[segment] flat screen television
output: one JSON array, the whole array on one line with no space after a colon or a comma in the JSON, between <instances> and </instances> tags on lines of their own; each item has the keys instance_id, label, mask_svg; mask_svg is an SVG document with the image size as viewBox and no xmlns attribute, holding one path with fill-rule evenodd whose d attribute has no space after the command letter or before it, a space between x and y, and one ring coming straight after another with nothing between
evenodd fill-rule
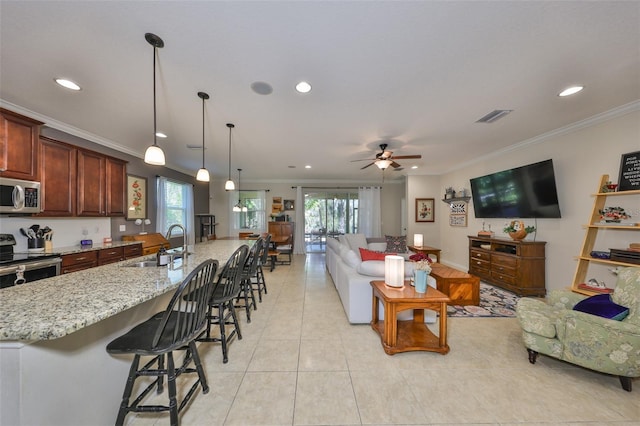
<instances>
[{"instance_id":1,"label":"flat screen television","mask_svg":"<svg viewBox=\"0 0 640 426\"><path fill-rule=\"evenodd\" d=\"M561 218L554 173L553 163L550 159L539 162L483 176L470 179L474 210L476 218Z\"/></svg>"}]
</instances>

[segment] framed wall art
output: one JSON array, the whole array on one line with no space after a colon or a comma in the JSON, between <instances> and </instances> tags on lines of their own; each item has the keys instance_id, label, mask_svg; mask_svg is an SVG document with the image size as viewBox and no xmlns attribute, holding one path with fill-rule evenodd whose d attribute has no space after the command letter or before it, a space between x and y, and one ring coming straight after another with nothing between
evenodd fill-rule
<instances>
[{"instance_id":1,"label":"framed wall art","mask_svg":"<svg viewBox=\"0 0 640 426\"><path fill-rule=\"evenodd\" d=\"M434 202L434 198L417 198L415 205L415 222L434 222L435 220Z\"/></svg>"},{"instance_id":2,"label":"framed wall art","mask_svg":"<svg viewBox=\"0 0 640 426\"><path fill-rule=\"evenodd\" d=\"M621 161L618 185L618 191L640 190L640 151L630 153L624 154L623 153Z\"/></svg>"},{"instance_id":3,"label":"framed wall art","mask_svg":"<svg viewBox=\"0 0 640 426\"><path fill-rule=\"evenodd\" d=\"M147 178L127 174L127 203L126 220L147 219Z\"/></svg>"},{"instance_id":4,"label":"framed wall art","mask_svg":"<svg viewBox=\"0 0 640 426\"><path fill-rule=\"evenodd\" d=\"M294 210L294 201L292 200L284 200L284 210Z\"/></svg>"}]
</instances>

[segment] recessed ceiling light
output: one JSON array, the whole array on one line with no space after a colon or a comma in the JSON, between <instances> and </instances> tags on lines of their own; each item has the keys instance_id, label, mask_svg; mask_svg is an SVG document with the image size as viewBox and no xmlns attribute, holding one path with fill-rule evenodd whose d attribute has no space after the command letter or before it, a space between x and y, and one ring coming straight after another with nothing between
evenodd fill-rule
<instances>
[{"instance_id":1,"label":"recessed ceiling light","mask_svg":"<svg viewBox=\"0 0 640 426\"><path fill-rule=\"evenodd\" d=\"M76 91L82 90L80 86L74 82L70 80L62 78L56 78L55 81L58 84L68 89Z\"/></svg>"},{"instance_id":2,"label":"recessed ceiling light","mask_svg":"<svg viewBox=\"0 0 640 426\"><path fill-rule=\"evenodd\" d=\"M414 169L417 169L419 167L415 165L410 168Z\"/></svg>"},{"instance_id":3,"label":"recessed ceiling light","mask_svg":"<svg viewBox=\"0 0 640 426\"><path fill-rule=\"evenodd\" d=\"M305 165L306 170L307 169L311 169L312 168L311 165Z\"/></svg>"},{"instance_id":4,"label":"recessed ceiling light","mask_svg":"<svg viewBox=\"0 0 640 426\"><path fill-rule=\"evenodd\" d=\"M558 94L558 96L563 97L569 96L577 93L583 90L585 86L573 86L564 90Z\"/></svg>"},{"instance_id":5,"label":"recessed ceiling light","mask_svg":"<svg viewBox=\"0 0 640 426\"><path fill-rule=\"evenodd\" d=\"M162 138L167 138L167 135L163 133L159 132L158 133L157 131L156 136Z\"/></svg>"},{"instance_id":6,"label":"recessed ceiling light","mask_svg":"<svg viewBox=\"0 0 640 426\"><path fill-rule=\"evenodd\" d=\"M310 92L312 88L310 84L309 83L305 81L301 81L295 86L296 90L300 93L306 93Z\"/></svg>"}]
</instances>

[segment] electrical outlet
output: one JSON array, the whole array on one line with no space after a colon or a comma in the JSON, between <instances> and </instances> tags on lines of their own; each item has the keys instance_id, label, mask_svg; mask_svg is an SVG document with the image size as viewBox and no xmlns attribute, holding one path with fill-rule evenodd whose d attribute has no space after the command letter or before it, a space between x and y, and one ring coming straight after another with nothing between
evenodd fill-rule
<instances>
[{"instance_id":1,"label":"electrical outlet","mask_svg":"<svg viewBox=\"0 0 640 426\"><path fill-rule=\"evenodd\" d=\"M126 230L126 225L122 224L124 225L119 225L119 231L121 232L125 232Z\"/></svg>"}]
</instances>

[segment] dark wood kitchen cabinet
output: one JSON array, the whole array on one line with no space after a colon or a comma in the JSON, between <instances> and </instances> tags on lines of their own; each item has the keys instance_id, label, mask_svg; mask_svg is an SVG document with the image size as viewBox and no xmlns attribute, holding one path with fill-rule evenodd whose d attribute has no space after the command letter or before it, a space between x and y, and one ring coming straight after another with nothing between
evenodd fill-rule
<instances>
[{"instance_id":1,"label":"dark wood kitchen cabinet","mask_svg":"<svg viewBox=\"0 0 640 426\"><path fill-rule=\"evenodd\" d=\"M77 216L106 216L106 211L105 201L106 197L106 159L103 155L83 150L78 150L77 159L77 190L78 194L77 207Z\"/></svg>"},{"instance_id":2,"label":"dark wood kitchen cabinet","mask_svg":"<svg viewBox=\"0 0 640 426\"><path fill-rule=\"evenodd\" d=\"M91 251L87 251L65 255L62 255L61 273L64 274L78 271L91 268L98 266L98 250L93 250Z\"/></svg>"},{"instance_id":3,"label":"dark wood kitchen cabinet","mask_svg":"<svg viewBox=\"0 0 640 426\"><path fill-rule=\"evenodd\" d=\"M43 123L2 108L0 108L0 176L8 178L12 178L36 181L39 180L38 169L38 139L40 131L40 127Z\"/></svg>"},{"instance_id":4,"label":"dark wood kitchen cabinet","mask_svg":"<svg viewBox=\"0 0 640 426\"><path fill-rule=\"evenodd\" d=\"M124 216L126 205L126 161L88 150L82 149L70 144L45 137L40 137L40 170L42 194L42 216Z\"/></svg>"},{"instance_id":5,"label":"dark wood kitchen cabinet","mask_svg":"<svg viewBox=\"0 0 640 426\"><path fill-rule=\"evenodd\" d=\"M124 254L124 249L122 245L118 247L114 247L101 249L98 252L98 266L104 265L121 261L125 259Z\"/></svg>"},{"instance_id":6,"label":"dark wood kitchen cabinet","mask_svg":"<svg viewBox=\"0 0 640 426\"><path fill-rule=\"evenodd\" d=\"M76 211L76 159L77 151L74 146L45 137L40 137L40 156L41 198L42 210L40 215L57 217L74 216Z\"/></svg>"}]
</instances>

